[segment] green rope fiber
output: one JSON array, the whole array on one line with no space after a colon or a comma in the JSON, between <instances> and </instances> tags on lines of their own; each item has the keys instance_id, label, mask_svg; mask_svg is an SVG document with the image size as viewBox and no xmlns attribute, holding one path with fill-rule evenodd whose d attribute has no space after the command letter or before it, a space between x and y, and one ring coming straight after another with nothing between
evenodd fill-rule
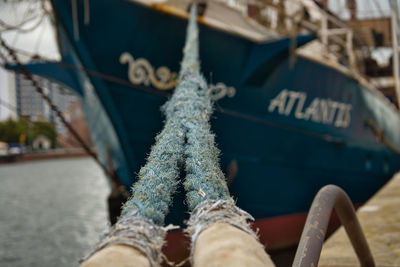
<instances>
[{"instance_id":1,"label":"green rope fiber","mask_svg":"<svg viewBox=\"0 0 400 267\"><path fill-rule=\"evenodd\" d=\"M187 194L187 203L191 211L201 202L208 199L216 200L221 199L230 200L228 189L222 171L220 170L218 156L219 152L215 145L214 136L210 130L209 118L212 113L212 103L208 94L208 87L204 77L200 75L198 36L198 29L196 19L196 6L193 4L187 31L186 44L184 50L184 55L179 76L178 85L173 95L164 105L162 109L166 117L164 129L158 135L145 165L139 172L139 179L132 188L132 196L124 205L122 215L126 214L133 209L138 209L140 215L153 220L157 225L162 225L171 203L172 195L176 190L180 171L178 165L185 163L186 177L184 184Z\"/></svg>"}]
</instances>

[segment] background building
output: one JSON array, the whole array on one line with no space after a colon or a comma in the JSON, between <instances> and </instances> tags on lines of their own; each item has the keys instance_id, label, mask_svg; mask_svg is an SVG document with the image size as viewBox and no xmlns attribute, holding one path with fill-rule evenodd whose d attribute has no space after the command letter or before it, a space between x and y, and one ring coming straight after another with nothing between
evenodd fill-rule
<instances>
[{"instance_id":1,"label":"background building","mask_svg":"<svg viewBox=\"0 0 400 267\"><path fill-rule=\"evenodd\" d=\"M8 71L6 71L0 68L0 121L3 121L9 118L16 119L18 117L16 105L15 86L15 73Z\"/></svg>"},{"instance_id":2,"label":"background building","mask_svg":"<svg viewBox=\"0 0 400 267\"><path fill-rule=\"evenodd\" d=\"M32 85L31 81L27 80L23 75L17 74L15 77L16 104L18 116L23 116L27 117L32 121L46 121L50 122L56 126L56 130L58 134L66 134L66 128L57 117L55 113L51 109L49 105L45 102L41 96ZM72 102L78 102L78 98L67 89L58 84L37 76L34 76L36 80L60 111L68 118L70 111L69 106L70 108Z\"/></svg>"},{"instance_id":3,"label":"background building","mask_svg":"<svg viewBox=\"0 0 400 267\"><path fill-rule=\"evenodd\" d=\"M19 118L28 123L25 132L19 136L23 136L23 141L20 137L20 143L26 142L34 147L34 138L38 137L39 126L42 127L40 131L48 131L49 124L54 126L53 131L56 138L50 140L53 147L62 147L69 148L81 146L67 129L50 106L35 89L31 81L27 79L21 74L14 74L10 72L1 72L0 78L8 79L6 87L0 80L0 121L5 121L10 118L14 120L14 123L23 123ZM90 133L88 128L80 105L80 101L79 97L73 94L72 91L59 84L38 76L33 77L51 100L54 105L63 113L64 117L72 126L86 144L91 145ZM46 148L45 143L41 142L39 147ZM44 141L43 137L38 141ZM53 137L53 134L47 134Z\"/></svg>"}]
</instances>

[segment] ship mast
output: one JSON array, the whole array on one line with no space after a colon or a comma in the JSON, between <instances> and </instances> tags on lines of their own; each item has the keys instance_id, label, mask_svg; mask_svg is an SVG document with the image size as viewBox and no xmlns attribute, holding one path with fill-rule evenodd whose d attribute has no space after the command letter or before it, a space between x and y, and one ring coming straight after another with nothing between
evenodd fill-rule
<instances>
[{"instance_id":1,"label":"ship mast","mask_svg":"<svg viewBox=\"0 0 400 267\"><path fill-rule=\"evenodd\" d=\"M399 69L399 56L398 35L398 7L397 2L396 0L392 0L390 1L391 7L391 16L392 36L393 58L393 73L395 85L395 92L396 98L398 105L399 108L400 106L400 90Z\"/></svg>"},{"instance_id":2,"label":"ship mast","mask_svg":"<svg viewBox=\"0 0 400 267\"><path fill-rule=\"evenodd\" d=\"M352 20L356 20L357 18L357 1L355 0L347 0L347 4L346 2L348 8L350 12L350 19Z\"/></svg>"}]
</instances>

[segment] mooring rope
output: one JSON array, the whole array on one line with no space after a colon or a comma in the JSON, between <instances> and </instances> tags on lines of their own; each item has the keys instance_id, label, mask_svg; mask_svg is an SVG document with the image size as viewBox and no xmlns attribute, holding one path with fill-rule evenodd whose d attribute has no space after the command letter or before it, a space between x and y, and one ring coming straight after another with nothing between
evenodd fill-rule
<instances>
[{"instance_id":1,"label":"mooring rope","mask_svg":"<svg viewBox=\"0 0 400 267\"><path fill-rule=\"evenodd\" d=\"M196 6L192 5L183 59L179 76L178 84L171 98L163 105L162 110L166 117L164 128L157 136L145 166L140 169L138 181L132 186L132 197L123 205L122 216L103 238L91 255L97 251L111 245L120 244L131 246L137 249L147 256L152 266L158 266L162 260L161 250L167 229L162 226L172 200L172 196L179 183L180 167L184 165L186 173L184 185L187 192L186 201L191 214L188 231L194 244L198 235L211 224L217 222L225 222L237 227L257 238L247 223L247 219L253 219L250 215L236 207L231 197L223 174L219 166L219 151L216 147L209 121L212 110L212 102L206 81L200 73L198 38L198 31L196 19Z\"/></svg>"},{"instance_id":2,"label":"mooring rope","mask_svg":"<svg viewBox=\"0 0 400 267\"><path fill-rule=\"evenodd\" d=\"M139 214L154 221L157 225L162 225L171 201L171 197L177 186L180 172L179 166L185 164L186 175L185 186L187 193L187 203L191 211L201 202L208 199L220 200L221 199L228 200L230 195L218 162L218 151L215 145L214 136L210 130L209 118L212 112L211 98L207 95L208 90L207 83L200 73L198 54L198 33L195 7L191 12L191 18L188 26L186 44L184 50L184 56L179 77L178 85L171 99L166 102L162 108L166 117L164 129L156 138L156 142L152 148L146 164L139 172L139 181L132 187L132 197L124 206L122 215L134 208L139 209Z\"/></svg>"},{"instance_id":3,"label":"mooring rope","mask_svg":"<svg viewBox=\"0 0 400 267\"><path fill-rule=\"evenodd\" d=\"M186 141L184 149L186 178L184 185L187 192L186 197L188 206L191 211L200 203L205 200L210 199L217 200L221 199L225 200L229 200L229 191L223 174L219 166L219 152L214 142L215 137L211 130L209 120L212 113L212 105L206 81L200 73L198 38L198 28L194 14L192 12L187 31L187 39L184 51L184 57L179 78L179 83L175 93L180 97L173 99L169 106L179 106L182 111L183 118L182 122L185 132Z\"/></svg>"}]
</instances>

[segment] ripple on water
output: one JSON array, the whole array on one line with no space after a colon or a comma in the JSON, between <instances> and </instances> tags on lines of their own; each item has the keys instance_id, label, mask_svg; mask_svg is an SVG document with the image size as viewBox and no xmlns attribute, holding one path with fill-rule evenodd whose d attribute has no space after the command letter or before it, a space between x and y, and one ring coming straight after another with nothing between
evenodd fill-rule
<instances>
[{"instance_id":1,"label":"ripple on water","mask_svg":"<svg viewBox=\"0 0 400 267\"><path fill-rule=\"evenodd\" d=\"M0 165L0 266L6 267L33 266L78 266L78 261L98 239L107 224L106 200L109 190L107 182L101 170L91 159L87 158L80 159L54 160L4 165Z\"/></svg>"}]
</instances>

